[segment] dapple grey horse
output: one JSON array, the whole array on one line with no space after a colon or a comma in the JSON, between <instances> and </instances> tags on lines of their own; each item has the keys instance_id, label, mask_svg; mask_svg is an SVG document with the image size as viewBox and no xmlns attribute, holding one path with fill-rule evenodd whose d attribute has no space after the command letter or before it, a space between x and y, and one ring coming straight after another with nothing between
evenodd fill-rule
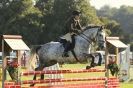
<instances>
[{"instance_id":1,"label":"dapple grey horse","mask_svg":"<svg viewBox=\"0 0 133 88\"><path fill-rule=\"evenodd\" d=\"M78 35L75 36L75 46L73 51L74 51L77 58L79 62L87 61L87 59L84 54L89 54L89 50L91 43L95 40L97 43L99 47L100 48L104 48L105 44L105 33L101 26L95 26L91 27L89 26L85 28L83 32ZM39 71L43 70L43 68L56 64L56 63L67 62L72 61L70 62L75 62L76 60L72 52L67 53L69 54L69 57L62 57L63 51L64 53L64 48L62 43L58 42L50 42L48 43L47 43L41 46L36 52L38 56L39 64L39 66L34 70L36 71L41 70ZM44 79L44 75L42 73L41 78L42 79ZM33 80L36 80L36 76L35 74ZM34 86L34 84L31 84L31 86Z\"/></svg>"}]
</instances>

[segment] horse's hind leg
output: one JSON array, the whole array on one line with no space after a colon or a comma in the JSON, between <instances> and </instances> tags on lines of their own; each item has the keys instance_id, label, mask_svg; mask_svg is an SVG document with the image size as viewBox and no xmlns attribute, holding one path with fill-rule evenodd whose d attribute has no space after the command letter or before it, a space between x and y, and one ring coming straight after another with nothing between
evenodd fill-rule
<instances>
[{"instance_id":1,"label":"horse's hind leg","mask_svg":"<svg viewBox=\"0 0 133 88\"><path fill-rule=\"evenodd\" d=\"M42 81L44 78L44 74L40 74L42 75L40 76ZM44 68L45 67L41 67L41 72Z\"/></svg>"},{"instance_id":2,"label":"horse's hind leg","mask_svg":"<svg viewBox=\"0 0 133 88\"><path fill-rule=\"evenodd\" d=\"M43 65L39 67L39 71L41 71L46 67L44 66ZM44 78L44 74L40 74L40 75L41 78L39 79L43 80Z\"/></svg>"},{"instance_id":3,"label":"horse's hind leg","mask_svg":"<svg viewBox=\"0 0 133 88\"><path fill-rule=\"evenodd\" d=\"M36 70L34 71L39 71L40 69L40 67L38 67L34 69ZM36 80L36 74L34 74L33 80ZM34 83L29 86L34 86L36 84Z\"/></svg>"}]
</instances>

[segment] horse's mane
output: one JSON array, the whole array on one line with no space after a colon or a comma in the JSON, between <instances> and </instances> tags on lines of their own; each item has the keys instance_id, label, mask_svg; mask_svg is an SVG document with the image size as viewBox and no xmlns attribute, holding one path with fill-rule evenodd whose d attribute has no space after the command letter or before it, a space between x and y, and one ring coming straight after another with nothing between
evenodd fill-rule
<instances>
[{"instance_id":1,"label":"horse's mane","mask_svg":"<svg viewBox=\"0 0 133 88\"><path fill-rule=\"evenodd\" d=\"M100 28L101 26L94 25L90 25L85 27L84 26L84 31L92 28Z\"/></svg>"}]
</instances>

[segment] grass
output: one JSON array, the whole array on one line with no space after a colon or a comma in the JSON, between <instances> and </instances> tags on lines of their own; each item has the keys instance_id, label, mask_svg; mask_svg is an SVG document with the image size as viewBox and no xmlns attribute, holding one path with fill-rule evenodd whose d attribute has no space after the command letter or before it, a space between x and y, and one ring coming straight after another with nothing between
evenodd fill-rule
<instances>
[{"instance_id":1,"label":"grass","mask_svg":"<svg viewBox=\"0 0 133 88\"><path fill-rule=\"evenodd\" d=\"M120 88L133 88L133 83L120 83Z\"/></svg>"},{"instance_id":2,"label":"grass","mask_svg":"<svg viewBox=\"0 0 133 88\"><path fill-rule=\"evenodd\" d=\"M65 69L63 68L68 69L81 69L85 68L86 64L68 64L70 65L67 64L62 66L64 67L61 69ZM133 88L133 83L120 83L120 88ZM89 75L89 76L93 76L97 75L104 76L104 73L100 74L102 73L94 73L96 74L92 73L90 74ZM130 74L131 76L132 77L133 77L133 73L132 75L133 71L133 69ZM96 67L99 68L103 68L103 66L98 66L100 67ZM70 76L68 75L68 77L72 77ZM77 76L77 75L76 74L76 76ZM79 76L78 75L78 77L79 77Z\"/></svg>"},{"instance_id":3,"label":"grass","mask_svg":"<svg viewBox=\"0 0 133 88\"><path fill-rule=\"evenodd\" d=\"M94 73L82 73L78 74L80 73L72 74L64 74L64 76L63 74L64 78L78 78L76 77L80 78L91 77L104 77L105 74L101 72L101 73L96 72ZM81 69L85 69L86 65L87 64L67 64L63 65L64 66L60 69L74 69L72 70ZM133 88L133 83L120 83L120 88ZM32 80L33 78L33 76L31 76L25 77L27 76L23 77L22 76L22 80ZM102 68L105 66L97 66L99 67L95 67L98 68ZM8 75L7 79L10 80L10 78ZM1 82L0 85L1 87ZM133 75L132 73L131 75ZM23 71L24 71L24 70L23 69Z\"/></svg>"}]
</instances>

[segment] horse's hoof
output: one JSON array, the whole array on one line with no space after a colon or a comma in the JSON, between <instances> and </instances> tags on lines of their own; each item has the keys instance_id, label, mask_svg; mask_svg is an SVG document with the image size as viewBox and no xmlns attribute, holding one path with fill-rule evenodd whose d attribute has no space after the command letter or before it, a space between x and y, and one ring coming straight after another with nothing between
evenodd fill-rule
<instances>
[{"instance_id":1,"label":"horse's hoof","mask_svg":"<svg viewBox=\"0 0 133 88\"><path fill-rule=\"evenodd\" d=\"M101 64L97 64L97 66L101 66Z\"/></svg>"},{"instance_id":2,"label":"horse's hoof","mask_svg":"<svg viewBox=\"0 0 133 88\"><path fill-rule=\"evenodd\" d=\"M90 67L93 67L98 66L96 65L98 64L94 63L90 65L92 66Z\"/></svg>"},{"instance_id":3,"label":"horse's hoof","mask_svg":"<svg viewBox=\"0 0 133 88\"><path fill-rule=\"evenodd\" d=\"M92 67L90 66L86 66L86 69L90 69Z\"/></svg>"},{"instance_id":4,"label":"horse's hoof","mask_svg":"<svg viewBox=\"0 0 133 88\"><path fill-rule=\"evenodd\" d=\"M32 87L36 84L31 84L30 87Z\"/></svg>"},{"instance_id":5,"label":"horse's hoof","mask_svg":"<svg viewBox=\"0 0 133 88\"><path fill-rule=\"evenodd\" d=\"M102 66L100 65L96 64L98 65L94 65L97 66Z\"/></svg>"}]
</instances>

